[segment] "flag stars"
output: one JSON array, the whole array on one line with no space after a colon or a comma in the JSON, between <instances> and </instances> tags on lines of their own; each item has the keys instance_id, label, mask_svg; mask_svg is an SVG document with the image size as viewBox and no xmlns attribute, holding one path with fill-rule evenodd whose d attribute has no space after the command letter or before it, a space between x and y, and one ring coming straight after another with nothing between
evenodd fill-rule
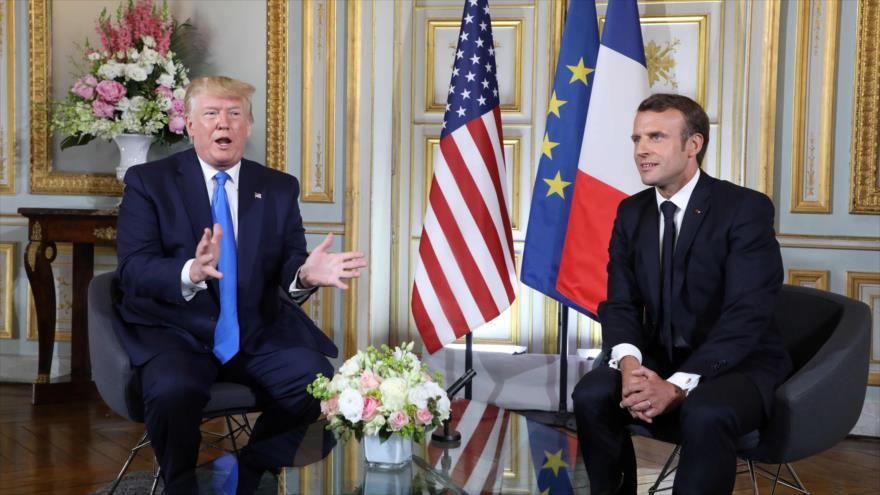
<instances>
[{"instance_id":1,"label":"flag stars","mask_svg":"<svg viewBox=\"0 0 880 495\"><path fill-rule=\"evenodd\" d=\"M443 120L442 125L442 129L445 129L446 127L446 120ZM448 104L447 106L447 111L448 109Z\"/></svg>"},{"instance_id":2,"label":"flag stars","mask_svg":"<svg viewBox=\"0 0 880 495\"><path fill-rule=\"evenodd\" d=\"M480 59L475 53L470 59L474 65L478 64L480 60Z\"/></svg>"},{"instance_id":3,"label":"flag stars","mask_svg":"<svg viewBox=\"0 0 880 495\"><path fill-rule=\"evenodd\" d=\"M450 85L449 92L449 94L453 94L455 91L455 87L454 85Z\"/></svg>"},{"instance_id":4,"label":"flag stars","mask_svg":"<svg viewBox=\"0 0 880 495\"><path fill-rule=\"evenodd\" d=\"M482 48L485 42L480 36L475 42L478 47Z\"/></svg>"},{"instance_id":5,"label":"flag stars","mask_svg":"<svg viewBox=\"0 0 880 495\"><path fill-rule=\"evenodd\" d=\"M584 66L584 61L582 56L577 65L566 65L566 67L573 73L569 82L570 84L576 81L580 81L586 86L588 86L587 77L590 73L594 72L594 69Z\"/></svg>"},{"instance_id":6,"label":"flag stars","mask_svg":"<svg viewBox=\"0 0 880 495\"><path fill-rule=\"evenodd\" d=\"M448 103L446 103L445 110L446 111L448 112L450 109L451 105Z\"/></svg>"},{"instance_id":7,"label":"flag stars","mask_svg":"<svg viewBox=\"0 0 880 495\"><path fill-rule=\"evenodd\" d=\"M452 72L453 74L453 76L458 77L460 73L458 67L454 67Z\"/></svg>"},{"instance_id":8,"label":"flag stars","mask_svg":"<svg viewBox=\"0 0 880 495\"><path fill-rule=\"evenodd\" d=\"M462 59L464 55L462 50L458 50L456 53L456 59Z\"/></svg>"},{"instance_id":9,"label":"flag stars","mask_svg":"<svg viewBox=\"0 0 880 495\"><path fill-rule=\"evenodd\" d=\"M495 45L489 47L488 51L491 56L494 56L495 52L494 46Z\"/></svg>"},{"instance_id":10,"label":"flag stars","mask_svg":"<svg viewBox=\"0 0 880 495\"><path fill-rule=\"evenodd\" d=\"M470 5L473 7L477 6L478 2L478 0L469 0Z\"/></svg>"},{"instance_id":11,"label":"flag stars","mask_svg":"<svg viewBox=\"0 0 880 495\"><path fill-rule=\"evenodd\" d=\"M562 460L562 456L563 450L561 449L552 455L550 452L545 451L546 463L542 467L542 469L548 468L553 470L554 476L558 476L558 472L560 468L568 467L568 464Z\"/></svg>"},{"instance_id":12,"label":"flag stars","mask_svg":"<svg viewBox=\"0 0 880 495\"><path fill-rule=\"evenodd\" d=\"M474 82L475 80L476 75L473 73L469 71L467 75L465 76L468 82Z\"/></svg>"},{"instance_id":13,"label":"flag stars","mask_svg":"<svg viewBox=\"0 0 880 495\"><path fill-rule=\"evenodd\" d=\"M552 149L560 144L557 142L550 141L548 133L545 134L542 145L542 154L552 160Z\"/></svg>"},{"instance_id":14,"label":"flag stars","mask_svg":"<svg viewBox=\"0 0 880 495\"><path fill-rule=\"evenodd\" d=\"M488 15L489 13L489 9L488 4L485 8L484 6L484 13Z\"/></svg>"},{"instance_id":15,"label":"flag stars","mask_svg":"<svg viewBox=\"0 0 880 495\"><path fill-rule=\"evenodd\" d=\"M473 22L473 17L472 15L468 15L464 17L465 24L469 24Z\"/></svg>"},{"instance_id":16,"label":"flag stars","mask_svg":"<svg viewBox=\"0 0 880 495\"><path fill-rule=\"evenodd\" d=\"M466 113L466 109L462 108L464 107L459 107L459 108L456 112L458 116L459 117L463 117Z\"/></svg>"},{"instance_id":17,"label":"flag stars","mask_svg":"<svg viewBox=\"0 0 880 495\"><path fill-rule=\"evenodd\" d=\"M464 90L461 94L462 98L465 99L470 99L470 91L468 90Z\"/></svg>"},{"instance_id":18,"label":"flag stars","mask_svg":"<svg viewBox=\"0 0 880 495\"><path fill-rule=\"evenodd\" d=\"M479 25L481 29L481 31L486 31L487 29L487 24L485 22L481 22Z\"/></svg>"},{"instance_id":19,"label":"flag stars","mask_svg":"<svg viewBox=\"0 0 880 495\"><path fill-rule=\"evenodd\" d=\"M487 72L492 72L492 65L487 63L485 66Z\"/></svg>"},{"instance_id":20,"label":"flag stars","mask_svg":"<svg viewBox=\"0 0 880 495\"><path fill-rule=\"evenodd\" d=\"M468 41L468 39L469 33L462 33L460 36L460 40L463 42Z\"/></svg>"},{"instance_id":21,"label":"flag stars","mask_svg":"<svg viewBox=\"0 0 880 495\"><path fill-rule=\"evenodd\" d=\"M484 78L484 79L481 83L484 89L488 89L489 87L489 82L488 80Z\"/></svg>"},{"instance_id":22,"label":"flag stars","mask_svg":"<svg viewBox=\"0 0 880 495\"><path fill-rule=\"evenodd\" d=\"M494 97L498 97L498 91L496 87L494 90L493 88L493 95Z\"/></svg>"},{"instance_id":23,"label":"flag stars","mask_svg":"<svg viewBox=\"0 0 880 495\"><path fill-rule=\"evenodd\" d=\"M552 179L543 178L543 180L549 187L547 192L546 197L553 195L558 195L560 198L565 199L564 192L565 187L571 185L571 182L562 180L560 171L557 171L555 177Z\"/></svg>"},{"instance_id":24,"label":"flag stars","mask_svg":"<svg viewBox=\"0 0 880 495\"><path fill-rule=\"evenodd\" d=\"M548 107L548 115L553 114L560 118L561 118L559 111L560 107L567 103L567 101L558 99L554 90L553 92Z\"/></svg>"},{"instance_id":25,"label":"flag stars","mask_svg":"<svg viewBox=\"0 0 880 495\"><path fill-rule=\"evenodd\" d=\"M481 95L478 99L479 104L480 106L484 106L486 102L486 98L482 96Z\"/></svg>"}]
</instances>

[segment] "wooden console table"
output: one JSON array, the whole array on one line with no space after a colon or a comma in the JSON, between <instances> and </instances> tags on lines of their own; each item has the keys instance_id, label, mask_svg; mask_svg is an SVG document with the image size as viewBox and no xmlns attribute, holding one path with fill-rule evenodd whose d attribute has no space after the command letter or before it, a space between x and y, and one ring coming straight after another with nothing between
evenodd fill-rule
<instances>
[{"instance_id":1,"label":"wooden console table","mask_svg":"<svg viewBox=\"0 0 880 495\"><path fill-rule=\"evenodd\" d=\"M34 405L56 402L61 402L94 396L96 391L92 382L88 344L87 297L89 283L93 277L95 245L115 246L116 238L117 210L34 208L20 208L18 212L28 219L28 243L24 256L25 270L32 290L36 312L39 344L38 373L33 388L32 401ZM51 264L57 256L56 241L73 243L72 273L72 291L73 299L71 325L71 372L68 380L63 379L55 382L49 380L54 348L56 319L56 295Z\"/></svg>"}]
</instances>

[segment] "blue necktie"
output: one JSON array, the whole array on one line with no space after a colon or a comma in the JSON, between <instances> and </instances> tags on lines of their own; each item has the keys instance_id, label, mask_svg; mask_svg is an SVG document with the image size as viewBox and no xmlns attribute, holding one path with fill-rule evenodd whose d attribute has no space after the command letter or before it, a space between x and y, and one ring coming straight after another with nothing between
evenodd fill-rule
<instances>
[{"instance_id":1,"label":"blue necktie","mask_svg":"<svg viewBox=\"0 0 880 495\"><path fill-rule=\"evenodd\" d=\"M223 364L228 361L239 351L239 324L237 310L237 258L235 236L232 217L225 188L226 181L231 177L226 173L220 170L214 177L216 184L213 197L212 208L213 221L221 226L223 233L220 245L220 255L218 265L218 269L224 276L219 282L220 288L220 315L215 328L213 353Z\"/></svg>"},{"instance_id":2,"label":"blue necktie","mask_svg":"<svg viewBox=\"0 0 880 495\"><path fill-rule=\"evenodd\" d=\"M662 282L661 291L662 313L661 311L662 333L670 360L671 361L675 338L672 323L672 293L673 257L676 231L674 221L674 214L677 208L675 204L670 201L664 201L660 206L664 219L664 231L662 243L661 264L661 278Z\"/></svg>"}]
</instances>

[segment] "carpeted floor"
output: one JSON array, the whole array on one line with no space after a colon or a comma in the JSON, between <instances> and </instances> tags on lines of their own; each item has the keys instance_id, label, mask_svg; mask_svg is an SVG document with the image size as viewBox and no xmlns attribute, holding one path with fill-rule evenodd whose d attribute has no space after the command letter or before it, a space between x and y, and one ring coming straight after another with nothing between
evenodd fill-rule
<instances>
[{"instance_id":1,"label":"carpeted floor","mask_svg":"<svg viewBox=\"0 0 880 495\"><path fill-rule=\"evenodd\" d=\"M120 482L113 495L144 495L148 494L153 482L152 474L148 472L136 472L132 473L127 473ZM221 494L214 488L212 488L212 472L207 469L199 469L197 472L200 490L200 493L204 495L213 494ZM277 479L273 476L268 474L263 476L258 489L254 495L277 495ZM100 490L93 493L92 495L108 495L111 484ZM156 493L161 494L163 490L163 484L160 479Z\"/></svg>"}]
</instances>

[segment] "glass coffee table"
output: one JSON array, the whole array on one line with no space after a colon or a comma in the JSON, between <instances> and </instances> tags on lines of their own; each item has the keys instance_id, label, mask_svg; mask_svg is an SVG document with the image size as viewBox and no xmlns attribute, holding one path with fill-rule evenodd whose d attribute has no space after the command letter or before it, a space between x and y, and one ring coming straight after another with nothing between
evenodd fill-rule
<instances>
[{"instance_id":1,"label":"glass coffee table","mask_svg":"<svg viewBox=\"0 0 880 495\"><path fill-rule=\"evenodd\" d=\"M264 474L255 493L284 495L303 494L481 494L584 493L587 483L583 464L577 457L577 440L574 433L546 426L521 414L475 401L459 400L453 402L452 428L460 432L463 440L456 446L443 445L429 440L424 444L413 444L413 461L399 470L385 470L368 465L364 460L362 447L356 439L336 442L330 433L323 429L323 423L317 423L291 441L287 438L273 439L253 450L261 451L262 461L284 466L276 476ZM235 458L227 455L211 468L218 480L237 469ZM200 484L206 493L224 493L223 483L215 481L209 489Z\"/></svg>"}]
</instances>

